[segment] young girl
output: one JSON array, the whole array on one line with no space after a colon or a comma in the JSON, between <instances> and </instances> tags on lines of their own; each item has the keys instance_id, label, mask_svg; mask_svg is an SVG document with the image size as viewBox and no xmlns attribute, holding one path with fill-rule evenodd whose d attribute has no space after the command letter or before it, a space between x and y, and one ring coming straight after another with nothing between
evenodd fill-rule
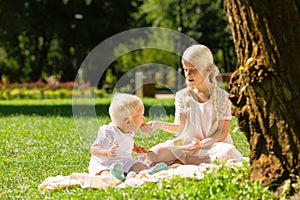
<instances>
[{"instance_id":1,"label":"young girl","mask_svg":"<svg viewBox=\"0 0 300 200\"><path fill-rule=\"evenodd\" d=\"M141 99L133 95L121 93L116 93L113 98L108 111L113 122L108 125L104 125L99 128L98 135L91 148L91 157L89 165L89 173L95 175L110 175L124 181L124 172L127 173L131 171L138 173L149 168L146 164L138 160L133 159L132 152L141 153L145 153L146 149L142 147L138 147L134 142L134 132L138 130L144 123L144 106ZM153 174L161 170L168 169L165 163L160 163L146 173Z\"/></svg>"},{"instance_id":2,"label":"young girl","mask_svg":"<svg viewBox=\"0 0 300 200\"><path fill-rule=\"evenodd\" d=\"M218 87L216 78L219 73L218 69L213 62L213 56L210 50L205 45L194 45L187 48L183 55L182 61L187 87L176 93L175 106L176 110L174 123L170 123L155 121L147 123L148 126L141 129L145 132L152 132L157 128L162 130L180 135L176 138L157 145L151 148L147 153L146 161L151 163L164 162L169 165L175 162L183 164L199 164L203 162L210 162L216 160L226 160L233 159L237 161L241 161L243 157L239 151L233 145L229 132L231 116L231 103L228 98L228 95L226 91Z\"/></svg>"}]
</instances>

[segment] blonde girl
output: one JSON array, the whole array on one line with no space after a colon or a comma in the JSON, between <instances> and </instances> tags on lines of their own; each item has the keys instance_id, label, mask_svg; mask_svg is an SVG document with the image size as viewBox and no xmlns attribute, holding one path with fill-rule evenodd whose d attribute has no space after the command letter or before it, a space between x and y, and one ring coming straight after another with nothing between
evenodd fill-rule
<instances>
[{"instance_id":1,"label":"blonde girl","mask_svg":"<svg viewBox=\"0 0 300 200\"><path fill-rule=\"evenodd\" d=\"M146 132L152 132L156 129L159 129L180 135L176 138L157 145L151 148L148 153L146 160L151 163L164 162L169 165L175 162L186 164L199 164L203 162L211 162L215 160L227 160L232 159L238 161L242 160L242 155L235 147L232 142L229 132L231 116L231 103L228 98L228 93L219 87L216 79L219 73L218 68L214 65L212 52L206 46L202 45L191 45L184 53L182 57L182 61L187 87L177 92L175 100L175 118L174 123L169 123L158 121L153 121L146 124L149 125L142 130Z\"/></svg>"}]
</instances>

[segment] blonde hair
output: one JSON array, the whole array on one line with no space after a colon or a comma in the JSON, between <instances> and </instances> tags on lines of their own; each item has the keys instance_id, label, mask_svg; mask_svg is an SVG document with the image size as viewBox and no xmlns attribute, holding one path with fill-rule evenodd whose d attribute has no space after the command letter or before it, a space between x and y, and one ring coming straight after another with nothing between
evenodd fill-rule
<instances>
[{"instance_id":1,"label":"blonde hair","mask_svg":"<svg viewBox=\"0 0 300 200\"><path fill-rule=\"evenodd\" d=\"M109 114L112 121L117 125L121 125L126 119L130 119L137 111L143 107L143 103L141 99L138 97L130 94L122 93L116 93L113 97L111 103L109 107Z\"/></svg>"},{"instance_id":2,"label":"blonde hair","mask_svg":"<svg viewBox=\"0 0 300 200\"><path fill-rule=\"evenodd\" d=\"M193 45L186 49L183 54L183 60L185 60L190 63L195 67L200 70L210 65L213 65L213 56L210 50L210 49L203 45L197 44L199 45Z\"/></svg>"},{"instance_id":3,"label":"blonde hair","mask_svg":"<svg viewBox=\"0 0 300 200\"><path fill-rule=\"evenodd\" d=\"M211 98L213 99L214 103L215 110L217 111L217 121L219 118L219 114L217 104L217 89L218 85L217 80L217 76L219 75L219 71L217 67L214 64L213 55L209 48L204 45L196 44L198 45L193 45L186 49L183 54L182 59L182 61L183 65L190 64L192 65L199 70L200 73L204 73L203 72L207 67L211 66L212 68L209 75L209 80L211 83L213 87L211 93ZM186 110L185 111L189 120L187 120L189 123L190 103L192 93L192 89L190 88L187 92L186 98L185 98L184 102Z\"/></svg>"}]
</instances>

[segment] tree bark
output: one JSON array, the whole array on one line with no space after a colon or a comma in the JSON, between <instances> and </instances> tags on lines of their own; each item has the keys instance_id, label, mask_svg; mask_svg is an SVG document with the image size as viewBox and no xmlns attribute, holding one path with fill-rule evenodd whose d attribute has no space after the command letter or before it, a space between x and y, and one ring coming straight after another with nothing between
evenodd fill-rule
<instances>
[{"instance_id":1,"label":"tree bark","mask_svg":"<svg viewBox=\"0 0 300 200\"><path fill-rule=\"evenodd\" d=\"M268 1L246 0L224 0L224 5L228 20L232 30L233 38L237 55L237 68L231 77L230 88L230 99L234 105L233 114L237 117L240 129L244 131L250 144L250 181L262 181L263 186L278 186L288 179L295 181L295 175L299 175L300 169L300 87L298 81L300 78L300 61L299 57L300 37L299 33L300 23L300 4L298 0L276 0Z\"/></svg>"}]
</instances>

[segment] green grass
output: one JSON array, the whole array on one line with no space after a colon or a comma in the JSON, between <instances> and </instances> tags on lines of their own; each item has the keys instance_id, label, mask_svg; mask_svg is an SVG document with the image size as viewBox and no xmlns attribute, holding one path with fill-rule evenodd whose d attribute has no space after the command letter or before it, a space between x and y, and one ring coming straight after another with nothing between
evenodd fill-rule
<instances>
[{"instance_id":1,"label":"green grass","mask_svg":"<svg viewBox=\"0 0 300 200\"><path fill-rule=\"evenodd\" d=\"M169 181L146 184L138 188L113 189L101 190L75 188L68 188L42 194L38 189L38 185L49 176L64 175L69 175L73 172L86 172L90 158L89 149L91 143L95 138L99 126L110 122L107 111L110 99L100 99L96 101L97 118L89 116L73 118L71 98L60 100L18 100L0 101L0 158L1 162L0 175L0 199L275 199L267 189L261 187L259 183L249 183L249 170L247 165L230 169L223 167L205 176L203 180L175 178ZM144 100L146 111L147 121L150 115L171 122L174 118L174 100L149 99ZM174 136L163 132L157 132L150 136L137 132L136 137L136 143L147 148ZM244 156L249 156L249 146L244 135L236 129L236 120L233 118L231 130L234 143ZM163 115L154 115L162 112L153 112L153 105L162 110Z\"/></svg>"}]
</instances>

